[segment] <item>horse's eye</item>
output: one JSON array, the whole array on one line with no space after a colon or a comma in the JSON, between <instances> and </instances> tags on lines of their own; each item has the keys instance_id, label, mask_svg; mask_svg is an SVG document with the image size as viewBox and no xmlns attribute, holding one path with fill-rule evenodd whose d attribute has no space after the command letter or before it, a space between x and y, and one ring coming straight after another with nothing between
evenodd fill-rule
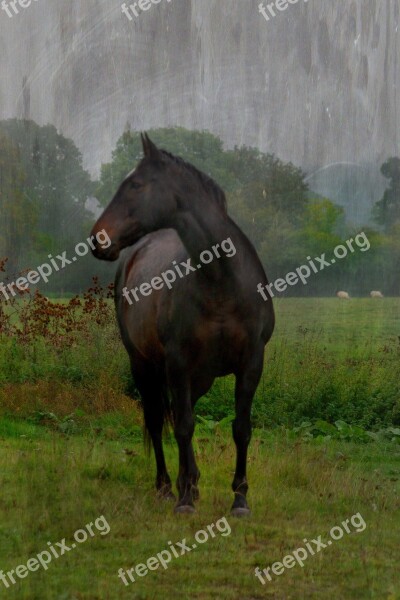
<instances>
[{"instance_id":1,"label":"horse's eye","mask_svg":"<svg viewBox=\"0 0 400 600\"><path fill-rule=\"evenodd\" d=\"M142 186L142 184L140 182L133 180L130 183L130 188L133 189L137 190L141 188Z\"/></svg>"}]
</instances>

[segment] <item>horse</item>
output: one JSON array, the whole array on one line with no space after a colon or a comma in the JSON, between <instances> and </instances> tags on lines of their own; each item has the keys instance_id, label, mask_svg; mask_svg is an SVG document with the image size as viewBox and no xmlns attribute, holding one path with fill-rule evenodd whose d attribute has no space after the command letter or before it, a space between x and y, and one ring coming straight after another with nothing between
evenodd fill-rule
<instances>
[{"instance_id":1,"label":"horse","mask_svg":"<svg viewBox=\"0 0 400 600\"><path fill-rule=\"evenodd\" d=\"M174 510L178 514L195 512L194 501L199 498L198 483L200 475L191 442L195 427L194 407L198 399L208 392L216 378L231 374L235 375L235 417L232 423L233 438L236 446L236 466L232 486L234 497L231 514L237 516L249 515L250 511L246 498L248 487L246 468L248 447L251 437L251 405L264 367L264 350L273 333L275 320L272 302L265 303L257 292L257 284L269 285L266 274L252 243L228 215L225 194L215 181L181 158L157 147L146 133L141 135L144 157L122 182L111 201L93 227L94 242L92 252L96 258L114 262L122 253L115 280L115 307L122 340L129 355L132 375L141 397L146 431L153 444L157 469L156 488L162 497L175 499L163 452L162 435L164 423L171 421L179 452L178 497ZM96 233L106 230L112 243L106 248L97 242ZM179 271L180 275L167 285L160 286L160 281L173 279L165 273ZM235 253L221 253L218 248L228 241ZM211 249L219 254L210 260Z\"/></svg>"}]
</instances>

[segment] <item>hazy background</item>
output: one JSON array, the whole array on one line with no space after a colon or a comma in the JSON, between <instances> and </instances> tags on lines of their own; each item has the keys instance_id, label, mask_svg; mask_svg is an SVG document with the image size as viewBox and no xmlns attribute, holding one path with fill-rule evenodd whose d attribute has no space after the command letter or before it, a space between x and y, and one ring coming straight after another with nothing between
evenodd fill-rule
<instances>
[{"instance_id":1,"label":"hazy background","mask_svg":"<svg viewBox=\"0 0 400 600\"><path fill-rule=\"evenodd\" d=\"M259 0L174 0L169 4L164 0L131 22L121 13L121 0L89 0L59 1L39 0L10 19L4 11L0 15L0 118L28 116L40 124L52 123L83 151L84 165L94 174L98 174L101 163L107 160L128 119L135 130L158 126L181 125L190 129L207 129L219 135L229 146L245 143L276 154L284 160L291 161L310 172L332 165L310 178L315 190L336 200L350 199L355 218L365 216L372 201L379 199L382 183L377 167L389 156L398 153L399 5L398 0L311 0L306 4L301 0L267 23L258 11Z\"/></svg>"},{"instance_id":2,"label":"hazy background","mask_svg":"<svg viewBox=\"0 0 400 600\"><path fill-rule=\"evenodd\" d=\"M165 0L130 21L121 11L121 0L39 0L10 19L3 10L0 15L0 119L29 119L41 126L52 124L82 152L82 164L94 181L99 178L101 165L111 160L111 154L123 132L178 126L191 130L208 130L221 139L225 149L246 145L300 167L313 198L326 198L343 207L348 227L376 226L371 211L390 183L380 173L381 164L398 154L399 0L301 0L268 22L258 13L259 0ZM81 197L92 209L96 201L86 202L87 196L97 196L98 186L91 189L81 185ZM33 147L44 144L27 133ZM69 222L77 211L67 210ZM46 221L56 223L56 213ZM80 211L75 222L82 222Z\"/></svg>"}]
</instances>

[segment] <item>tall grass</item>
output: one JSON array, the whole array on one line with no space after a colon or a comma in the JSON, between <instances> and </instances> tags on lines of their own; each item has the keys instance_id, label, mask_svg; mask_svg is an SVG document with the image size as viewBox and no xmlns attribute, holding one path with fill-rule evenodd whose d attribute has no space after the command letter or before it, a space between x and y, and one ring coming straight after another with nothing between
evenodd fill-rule
<instances>
[{"instance_id":1,"label":"tall grass","mask_svg":"<svg viewBox=\"0 0 400 600\"><path fill-rule=\"evenodd\" d=\"M334 422L339 419L371 429L400 424L400 299L387 299L383 301L359 300L343 303L336 299L286 299L276 301L277 329L266 350L264 372L254 400L253 421L258 427L295 426L305 420L318 419ZM0 347L0 397L3 410L23 412L45 408L63 416L77 407L87 412L124 411L130 402L129 396L137 397L130 375L128 358L120 340L111 307L110 313L103 323L89 322L80 337L68 344L50 344L45 335L39 335L26 342L14 337L2 336ZM218 421L234 412L234 377L216 379L211 390L197 404L198 415Z\"/></svg>"}]
</instances>

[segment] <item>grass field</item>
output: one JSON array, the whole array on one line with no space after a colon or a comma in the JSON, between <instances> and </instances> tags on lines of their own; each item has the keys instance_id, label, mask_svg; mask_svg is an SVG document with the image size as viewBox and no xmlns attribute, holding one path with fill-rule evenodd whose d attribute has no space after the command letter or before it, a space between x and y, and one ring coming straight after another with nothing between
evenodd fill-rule
<instances>
[{"instance_id":1,"label":"grass field","mask_svg":"<svg viewBox=\"0 0 400 600\"><path fill-rule=\"evenodd\" d=\"M253 413L255 425L268 428L278 426L293 427L305 420L318 418L333 422L340 419L373 430L400 423L400 299L358 299L343 301L334 299L282 299L275 302L277 317L276 331L267 348L264 374L255 398ZM115 325L112 321L104 326L96 327L78 343L71 346L53 348L45 339L19 346L14 340L3 339L0 348L0 400L3 411L27 417L34 411L48 410L64 417L75 410L91 414L127 411L132 404L126 394L131 388L128 357L121 343ZM198 413L219 421L233 412L234 378L228 377L216 381L211 391L198 402Z\"/></svg>"},{"instance_id":2,"label":"grass field","mask_svg":"<svg viewBox=\"0 0 400 600\"><path fill-rule=\"evenodd\" d=\"M232 413L232 378L221 379L199 405L195 447L201 473L199 502L195 516L173 516L172 505L155 498L153 458L145 456L142 441L140 408L128 397L129 379L128 362L113 324L93 329L91 337L72 347L51 349L43 340L25 347L4 339L0 351L0 570L10 571L64 538L70 546L74 532L103 515L110 527L108 535L97 534L51 563L48 569L32 572L7 589L0 581L0 597L36 600L154 599L160 597L243 599L273 598L282 599L400 599L399 544L400 518L400 372L400 299L338 301L334 299L283 299L276 302L277 328L266 355L266 369L256 397L254 414L255 434L250 447L249 470L251 517L240 521L229 516L235 449L229 430L229 417ZM167 570L160 567L126 587L117 576L119 568L129 569L185 538L192 545L195 533L226 516L231 529L230 536L217 535L186 555L172 559ZM253 572L257 566L265 569L314 538L329 539L329 530L359 512L367 525L364 531L347 534L305 561L262 585ZM166 454L173 482L177 474L177 455L174 440L166 439Z\"/></svg>"}]
</instances>

